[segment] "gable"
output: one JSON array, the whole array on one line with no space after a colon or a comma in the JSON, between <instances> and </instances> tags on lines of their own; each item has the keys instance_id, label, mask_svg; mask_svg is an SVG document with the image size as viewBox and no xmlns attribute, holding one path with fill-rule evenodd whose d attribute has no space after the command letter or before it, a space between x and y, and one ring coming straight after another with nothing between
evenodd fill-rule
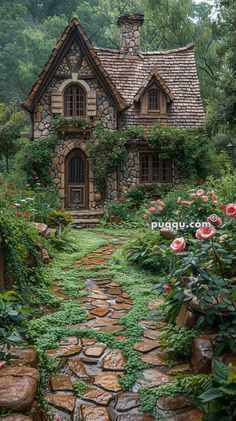
<instances>
[{"instance_id":1,"label":"gable","mask_svg":"<svg viewBox=\"0 0 236 421\"><path fill-rule=\"evenodd\" d=\"M55 74L65 70L66 74L72 73L74 70L78 70L81 64L81 60L85 57L88 63L102 87L104 88L112 103L120 112L126 109L128 105L118 90L110 77L104 68L85 32L77 20L78 19L73 19L63 33L52 53L39 78L33 86L26 100L21 104L28 112L33 112L36 104L40 99L46 90Z\"/></svg>"}]
</instances>

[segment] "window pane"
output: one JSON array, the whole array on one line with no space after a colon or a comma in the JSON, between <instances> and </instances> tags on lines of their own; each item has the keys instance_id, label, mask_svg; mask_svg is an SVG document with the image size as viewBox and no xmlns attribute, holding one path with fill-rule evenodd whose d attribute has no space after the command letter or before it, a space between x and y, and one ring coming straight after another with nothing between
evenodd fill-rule
<instances>
[{"instance_id":1,"label":"window pane","mask_svg":"<svg viewBox=\"0 0 236 421\"><path fill-rule=\"evenodd\" d=\"M153 155L152 158L152 181L155 182L160 182L160 160L159 155Z\"/></svg>"},{"instance_id":2,"label":"window pane","mask_svg":"<svg viewBox=\"0 0 236 421\"><path fill-rule=\"evenodd\" d=\"M162 162L162 181L165 182L172 182L172 165L170 160L163 159Z\"/></svg>"},{"instance_id":3,"label":"window pane","mask_svg":"<svg viewBox=\"0 0 236 421\"><path fill-rule=\"evenodd\" d=\"M86 114L86 99L84 90L79 86L77 85L70 85L66 90L64 94L64 112L65 116L77 117L78 116L85 116Z\"/></svg>"},{"instance_id":4,"label":"window pane","mask_svg":"<svg viewBox=\"0 0 236 421\"><path fill-rule=\"evenodd\" d=\"M140 178L141 182L146 183L144 182L149 182L149 157L146 153L146 155L141 155L140 160Z\"/></svg>"},{"instance_id":5,"label":"window pane","mask_svg":"<svg viewBox=\"0 0 236 421\"><path fill-rule=\"evenodd\" d=\"M156 89L150 89L148 92L148 109L151 110L159 110L160 108L160 94L158 90Z\"/></svg>"}]
</instances>

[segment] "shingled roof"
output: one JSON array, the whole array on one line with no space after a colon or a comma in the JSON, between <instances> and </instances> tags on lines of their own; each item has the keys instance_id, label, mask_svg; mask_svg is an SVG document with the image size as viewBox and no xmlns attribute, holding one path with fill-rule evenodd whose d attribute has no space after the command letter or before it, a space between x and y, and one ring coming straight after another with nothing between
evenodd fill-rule
<instances>
[{"instance_id":1,"label":"shingled roof","mask_svg":"<svg viewBox=\"0 0 236 421\"><path fill-rule=\"evenodd\" d=\"M109 49L97 48L96 51L105 69L111 76L117 88L122 94L127 103L131 106L137 93L147 84L148 77L157 71L162 80L172 97L174 99L168 112L167 123L182 127L191 127L197 125L201 125L204 119L204 111L200 91L199 82L196 69L194 49L194 45L190 44L185 47L166 51L150 52L142 53L137 56L121 55L119 51ZM132 124L143 124L143 118L138 117L132 109L127 110L127 118L126 122Z\"/></svg>"},{"instance_id":2,"label":"shingled roof","mask_svg":"<svg viewBox=\"0 0 236 421\"><path fill-rule=\"evenodd\" d=\"M154 76L159 83L161 88L171 100L168 109L167 115L162 117L165 124L183 127L191 127L201 125L204 119L204 112L195 62L194 45L191 44L185 47L166 51L139 53L135 55L124 55L117 50L102 48L94 48L87 35L78 20L74 18L63 32L42 72L32 88L27 98L22 105L27 110L33 113L35 105L46 90L58 66L65 56L73 42L78 42L82 51L98 80L106 91L113 104L120 112L125 111L125 124L149 125L156 122L156 118L146 119L135 110L134 102L139 100L145 89Z\"/></svg>"},{"instance_id":3,"label":"shingled roof","mask_svg":"<svg viewBox=\"0 0 236 421\"><path fill-rule=\"evenodd\" d=\"M60 63L74 41L79 42L82 51L86 57L90 66L94 71L98 79L112 101L119 111L123 111L127 108L127 104L121 94L120 94L110 76L103 66L96 52L85 31L76 18L74 18L66 28L57 43L55 48L54 48L50 57L38 79L33 86L26 100L21 105L28 111L32 112L36 103L41 97L47 88L57 67Z\"/></svg>"}]
</instances>

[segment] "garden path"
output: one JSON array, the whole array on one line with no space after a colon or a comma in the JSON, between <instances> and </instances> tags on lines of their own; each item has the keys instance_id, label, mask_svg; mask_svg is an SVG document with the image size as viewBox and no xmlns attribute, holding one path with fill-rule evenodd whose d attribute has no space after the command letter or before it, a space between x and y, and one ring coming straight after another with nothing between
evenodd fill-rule
<instances>
[{"instance_id":1,"label":"garden path","mask_svg":"<svg viewBox=\"0 0 236 421\"><path fill-rule=\"evenodd\" d=\"M122 245L116 244L111 238L111 243L98 249L80 260L75 261L71 268L63 268L67 272L75 266L86 272L102 266L99 272L101 276L87 279L86 284L79 299L87 313L86 321L80 324L65 326L72 328L77 328L91 332L91 337L87 335L80 338L73 336L61 341L59 347L47 351L47 355L57 358L61 358L63 362L60 367L60 373L50 378L48 389L44 396L45 400L49 403L54 419L59 421L150 421L154 420L153 416L142 412L138 391L141 386L148 387L154 387L168 382L172 374L167 366L167 354L159 351L160 344L157 339L162 324L151 320L143 320L139 324L143 329L143 335L139 342L133 345L140 355L142 361L152 365L143 372L143 376L137 380L132 390L128 392L122 392L119 381L125 374L125 368L126 360L120 345L126 341L125 328L120 319L132 309L132 301L128 293L123 290L119 284L106 275L112 255ZM201 419L201 411L190 407L189 402L184 398L178 403L172 404L163 398L159 408L167 420L178 421L196 421ZM107 344L96 340L92 332L110 332L116 334L117 348L110 348ZM62 287L55 281L52 288L56 296L67 299ZM80 380L81 397L77 397L72 385Z\"/></svg>"}]
</instances>

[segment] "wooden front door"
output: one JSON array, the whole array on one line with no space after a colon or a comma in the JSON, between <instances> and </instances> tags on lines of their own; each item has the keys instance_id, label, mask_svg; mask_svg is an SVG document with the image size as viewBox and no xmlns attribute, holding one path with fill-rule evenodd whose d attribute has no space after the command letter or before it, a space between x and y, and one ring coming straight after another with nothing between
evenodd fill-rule
<instances>
[{"instance_id":1,"label":"wooden front door","mask_svg":"<svg viewBox=\"0 0 236 421\"><path fill-rule=\"evenodd\" d=\"M88 209L88 162L86 157L84 153L79 149L75 149L69 153L66 159L66 163L65 168L66 169L65 176L65 204L66 208L79 209Z\"/></svg>"}]
</instances>

